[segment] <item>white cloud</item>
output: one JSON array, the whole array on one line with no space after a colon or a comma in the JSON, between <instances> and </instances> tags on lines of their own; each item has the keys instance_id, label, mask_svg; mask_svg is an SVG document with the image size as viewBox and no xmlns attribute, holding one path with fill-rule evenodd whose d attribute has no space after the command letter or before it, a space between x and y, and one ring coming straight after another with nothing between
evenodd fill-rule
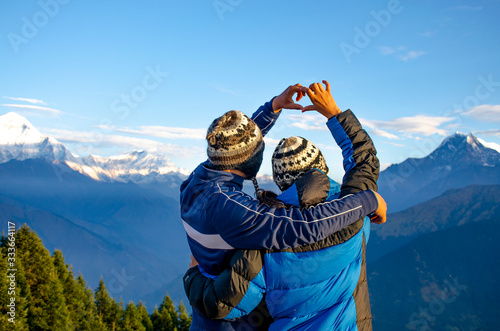
<instances>
[{"instance_id":1,"label":"white cloud","mask_svg":"<svg viewBox=\"0 0 500 331\"><path fill-rule=\"evenodd\" d=\"M403 55L399 55L399 58L404 61L406 62L410 60L415 59L421 56L426 54L426 52L422 51L410 51Z\"/></svg>"},{"instance_id":2,"label":"white cloud","mask_svg":"<svg viewBox=\"0 0 500 331\"><path fill-rule=\"evenodd\" d=\"M390 142L388 142L386 143L397 147L408 147L405 145L396 143Z\"/></svg>"},{"instance_id":3,"label":"white cloud","mask_svg":"<svg viewBox=\"0 0 500 331\"><path fill-rule=\"evenodd\" d=\"M444 117L420 115L417 115L412 117L404 117L395 119L388 121L372 120L360 119L365 126L379 130L386 130L403 133L408 136L412 134L421 134L425 136L429 136L433 134L438 134L444 136L448 135L447 134L446 130L440 128L441 124L454 120L449 117ZM385 131L376 131L372 134L378 134L395 139L393 135Z\"/></svg>"},{"instance_id":4,"label":"white cloud","mask_svg":"<svg viewBox=\"0 0 500 331\"><path fill-rule=\"evenodd\" d=\"M2 106L13 108L19 108L32 113L45 113L49 114L53 116L58 116L62 114L63 112L59 110L51 108L38 106L34 105L11 104L2 104ZM33 112L34 109L37 112Z\"/></svg>"},{"instance_id":5,"label":"white cloud","mask_svg":"<svg viewBox=\"0 0 500 331\"><path fill-rule=\"evenodd\" d=\"M392 48L393 47L384 46L380 46L379 48L378 46L379 52L383 55L388 55L392 54L396 52L396 49Z\"/></svg>"},{"instance_id":6,"label":"white cloud","mask_svg":"<svg viewBox=\"0 0 500 331\"><path fill-rule=\"evenodd\" d=\"M399 52L404 51L406 48L403 46L394 47L386 46L379 46L378 48L381 55L390 55Z\"/></svg>"},{"instance_id":7,"label":"white cloud","mask_svg":"<svg viewBox=\"0 0 500 331\"><path fill-rule=\"evenodd\" d=\"M172 144L166 144L153 140L149 139L132 137L120 135L115 135L103 134L101 130L97 129L88 131L76 131L61 129L45 129L41 131L46 133L64 143L86 145L98 147L120 147L131 150L145 150L159 152L181 158L189 158L197 156L205 150L201 147L189 147Z\"/></svg>"},{"instance_id":8,"label":"white cloud","mask_svg":"<svg viewBox=\"0 0 500 331\"><path fill-rule=\"evenodd\" d=\"M366 128L370 128L371 129L366 131L369 131L371 135L372 134L377 136L381 136L390 139L399 139L399 137L386 131L380 129L376 127L376 126L372 121L365 119L359 118L361 119L359 119L362 125Z\"/></svg>"},{"instance_id":9,"label":"white cloud","mask_svg":"<svg viewBox=\"0 0 500 331\"><path fill-rule=\"evenodd\" d=\"M379 46L378 49L381 55L385 56L390 55L398 56L396 57L401 60L406 62L412 59L415 59L427 53L424 51L417 51L413 50L407 51L407 48L403 46L394 47L388 46Z\"/></svg>"},{"instance_id":10,"label":"white cloud","mask_svg":"<svg viewBox=\"0 0 500 331\"><path fill-rule=\"evenodd\" d=\"M105 130L109 130L114 132L147 136L153 137L157 137L171 139L205 139L206 129L197 129L176 127L154 126L141 126L139 130L135 129L125 128L117 128L113 126L105 125L99 125L98 128Z\"/></svg>"},{"instance_id":11,"label":"white cloud","mask_svg":"<svg viewBox=\"0 0 500 331\"><path fill-rule=\"evenodd\" d=\"M379 128L372 128L369 132L375 135L384 137L390 139L399 139L399 137L386 131L378 129Z\"/></svg>"},{"instance_id":12,"label":"white cloud","mask_svg":"<svg viewBox=\"0 0 500 331\"><path fill-rule=\"evenodd\" d=\"M311 130L315 131L320 130L327 130L325 117L315 112L313 113L289 114L286 119L289 123L290 126L299 128L305 130Z\"/></svg>"},{"instance_id":13,"label":"white cloud","mask_svg":"<svg viewBox=\"0 0 500 331\"><path fill-rule=\"evenodd\" d=\"M104 134L101 130L97 129L86 131L77 131L62 129L44 129L43 132L47 132L51 136L62 142L69 143L80 143L84 144L89 143L93 143L106 146L132 147L142 149L148 149L160 147L162 144L156 141L148 139L131 137L119 135L110 135Z\"/></svg>"},{"instance_id":14,"label":"white cloud","mask_svg":"<svg viewBox=\"0 0 500 331\"><path fill-rule=\"evenodd\" d=\"M472 132L476 135L480 135L495 136L500 138L500 129L491 129L489 130L482 131L478 131Z\"/></svg>"},{"instance_id":15,"label":"white cloud","mask_svg":"<svg viewBox=\"0 0 500 331\"><path fill-rule=\"evenodd\" d=\"M272 138L266 136L265 138L264 136L264 140L266 144L267 145L277 145L279 143L280 139L276 139Z\"/></svg>"},{"instance_id":16,"label":"white cloud","mask_svg":"<svg viewBox=\"0 0 500 331\"><path fill-rule=\"evenodd\" d=\"M34 104L38 104L47 105L44 101L38 99L26 98L20 98L10 97L4 96L4 98L17 101L22 101Z\"/></svg>"},{"instance_id":17,"label":"white cloud","mask_svg":"<svg viewBox=\"0 0 500 331\"><path fill-rule=\"evenodd\" d=\"M320 143L311 142L315 145L321 150L338 150L341 148L335 144L336 145L331 145Z\"/></svg>"},{"instance_id":18,"label":"white cloud","mask_svg":"<svg viewBox=\"0 0 500 331\"><path fill-rule=\"evenodd\" d=\"M295 122L290 124L290 125L304 130L326 130L326 126L324 124L322 125L310 124L299 122Z\"/></svg>"},{"instance_id":19,"label":"white cloud","mask_svg":"<svg viewBox=\"0 0 500 331\"><path fill-rule=\"evenodd\" d=\"M469 110L464 112L464 114L474 118L480 121L487 122L500 122L500 105L479 105Z\"/></svg>"}]
</instances>

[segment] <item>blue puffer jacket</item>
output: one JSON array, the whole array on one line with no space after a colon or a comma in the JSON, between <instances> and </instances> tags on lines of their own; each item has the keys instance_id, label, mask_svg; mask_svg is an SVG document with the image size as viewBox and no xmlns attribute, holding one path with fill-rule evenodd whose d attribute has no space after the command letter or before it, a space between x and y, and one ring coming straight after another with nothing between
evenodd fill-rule
<instances>
[{"instance_id":1,"label":"blue puffer jacket","mask_svg":"<svg viewBox=\"0 0 500 331\"><path fill-rule=\"evenodd\" d=\"M229 261L233 255L235 249L287 249L315 243L326 238L353 223L377 209L377 199L373 192L369 190L347 196L341 199L335 199L307 209L295 207L287 208L274 208L259 204L256 200L241 191L244 178L231 173L211 169L209 163L205 162L198 167L181 186L181 214L191 250L201 267L210 274L217 275L229 266ZM207 330L230 330L241 329L241 321L235 320L229 322L208 320L194 309L192 329ZM258 109L252 117L264 134L271 128L278 115L273 112L270 102Z\"/></svg>"},{"instance_id":2,"label":"blue puffer jacket","mask_svg":"<svg viewBox=\"0 0 500 331\"><path fill-rule=\"evenodd\" d=\"M253 317L247 324L273 330L371 330L371 317L366 283L365 248L369 236L370 220L366 218L347 227L318 243L293 249L258 251L240 251L234 255L229 268L218 277L210 276L200 268L190 268L185 277L185 287L190 301L196 310L211 318L235 319L249 314ZM306 207L321 201L320 205L336 199L342 194L371 187L375 189L379 171L379 163L371 140L352 113L348 110L340 118L342 125L335 119L331 119L327 124L333 136L342 150L346 174L343 181L342 193L338 184L317 170L307 172L291 187L277 198L288 205ZM264 297L269 312L274 321L266 325L265 312L256 313L255 309ZM260 317L261 323L254 323Z\"/></svg>"}]
</instances>

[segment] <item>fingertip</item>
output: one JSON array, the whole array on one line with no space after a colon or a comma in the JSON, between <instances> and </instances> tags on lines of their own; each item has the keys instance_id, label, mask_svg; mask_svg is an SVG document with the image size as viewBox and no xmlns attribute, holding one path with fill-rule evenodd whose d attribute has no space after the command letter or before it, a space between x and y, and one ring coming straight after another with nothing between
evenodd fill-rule
<instances>
[{"instance_id":1,"label":"fingertip","mask_svg":"<svg viewBox=\"0 0 500 331\"><path fill-rule=\"evenodd\" d=\"M329 93L331 89L330 88L330 84L327 80L323 80L324 85L325 83L326 89Z\"/></svg>"}]
</instances>

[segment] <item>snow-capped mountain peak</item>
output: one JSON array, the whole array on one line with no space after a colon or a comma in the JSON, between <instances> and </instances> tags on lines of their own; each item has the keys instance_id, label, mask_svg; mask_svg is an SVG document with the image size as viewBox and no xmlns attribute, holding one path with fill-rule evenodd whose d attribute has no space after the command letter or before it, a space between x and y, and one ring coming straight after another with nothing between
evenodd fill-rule
<instances>
[{"instance_id":1,"label":"snow-capped mountain peak","mask_svg":"<svg viewBox=\"0 0 500 331\"><path fill-rule=\"evenodd\" d=\"M135 182L152 182L157 181L161 182L165 180L162 176L184 177L188 175L190 171L177 167L164 155L154 154L143 150L117 156L103 157L91 155L81 158L74 155L61 143L54 138L44 135L37 129L24 117L14 112L10 112L0 116L0 164L11 160L44 159L52 163L58 163L65 164L74 170L79 172L96 180L106 181Z\"/></svg>"},{"instance_id":2,"label":"snow-capped mountain peak","mask_svg":"<svg viewBox=\"0 0 500 331\"><path fill-rule=\"evenodd\" d=\"M91 173L83 171L92 177L94 177L93 173L102 180L116 180L125 182L130 181L138 182L139 181L144 181L144 177L149 176L153 177L176 173L187 176L191 171L177 167L166 157L162 155L153 154L143 150L144 151L136 151L126 154L116 156L104 157L92 155L82 158L82 163L86 165L91 169Z\"/></svg>"},{"instance_id":3,"label":"snow-capped mountain peak","mask_svg":"<svg viewBox=\"0 0 500 331\"><path fill-rule=\"evenodd\" d=\"M397 211L439 195L448 189L466 186L472 184L497 184L499 179L500 163L500 154L493 144L486 143L472 134L456 133L444 139L440 145L427 156L420 158L409 158L401 163L392 165L381 173L378 181L380 194L389 202L390 200L392 210Z\"/></svg>"},{"instance_id":4,"label":"snow-capped mountain peak","mask_svg":"<svg viewBox=\"0 0 500 331\"><path fill-rule=\"evenodd\" d=\"M48 138L40 133L26 118L14 112L10 112L0 116L0 144L5 145L33 144L40 143L45 139Z\"/></svg>"},{"instance_id":5,"label":"snow-capped mountain peak","mask_svg":"<svg viewBox=\"0 0 500 331\"><path fill-rule=\"evenodd\" d=\"M495 143L489 142L487 142L480 138L477 138L478 141L484 146L491 149L495 150L500 153L500 145Z\"/></svg>"},{"instance_id":6,"label":"snow-capped mountain peak","mask_svg":"<svg viewBox=\"0 0 500 331\"><path fill-rule=\"evenodd\" d=\"M459 156L466 156L476 158L483 158L485 157L490 158L493 153L493 159L498 159L498 150L493 148L496 144L486 142L478 138L471 133L465 134L458 132L445 138L442 142L430 155L433 158L438 158L436 159L444 158L443 162L446 158L449 162L457 158Z\"/></svg>"},{"instance_id":7,"label":"snow-capped mountain peak","mask_svg":"<svg viewBox=\"0 0 500 331\"><path fill-rule=\"evenodd\" d=\"M24 117L14 112L10 112L0 116L0 164L13 159L20 160L42 158L51 162L58 161L64 161L69 160L74 162L75 158L64 145L55 139L44 135L38 130Z\"/></svg>"}]
</instances>

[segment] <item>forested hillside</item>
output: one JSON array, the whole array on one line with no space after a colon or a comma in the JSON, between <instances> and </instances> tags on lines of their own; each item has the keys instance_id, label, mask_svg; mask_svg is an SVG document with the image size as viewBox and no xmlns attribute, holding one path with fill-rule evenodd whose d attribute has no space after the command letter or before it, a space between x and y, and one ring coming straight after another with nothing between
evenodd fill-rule
<instances>
[{"instance_id":1,"label":"forested hillside","mask_svg":"<svg viewBox=\"0 0 500 331\"><path fill-rule=\"evenodd\" d=\"M118 302L110 296L102 279L94 291L88 287L82 274L75 276L70 265L65 263L62 251L56 249L51 256L36 233L25 225L16 231L2 236L0 243L0 331L15 330L120 330L139 330L143 331L164 330L189 330L191 319L182 303L176 308L167 293L162 302L156 306L153 313L149 314L143 302Z\"/></svg>"}]
</instances>

